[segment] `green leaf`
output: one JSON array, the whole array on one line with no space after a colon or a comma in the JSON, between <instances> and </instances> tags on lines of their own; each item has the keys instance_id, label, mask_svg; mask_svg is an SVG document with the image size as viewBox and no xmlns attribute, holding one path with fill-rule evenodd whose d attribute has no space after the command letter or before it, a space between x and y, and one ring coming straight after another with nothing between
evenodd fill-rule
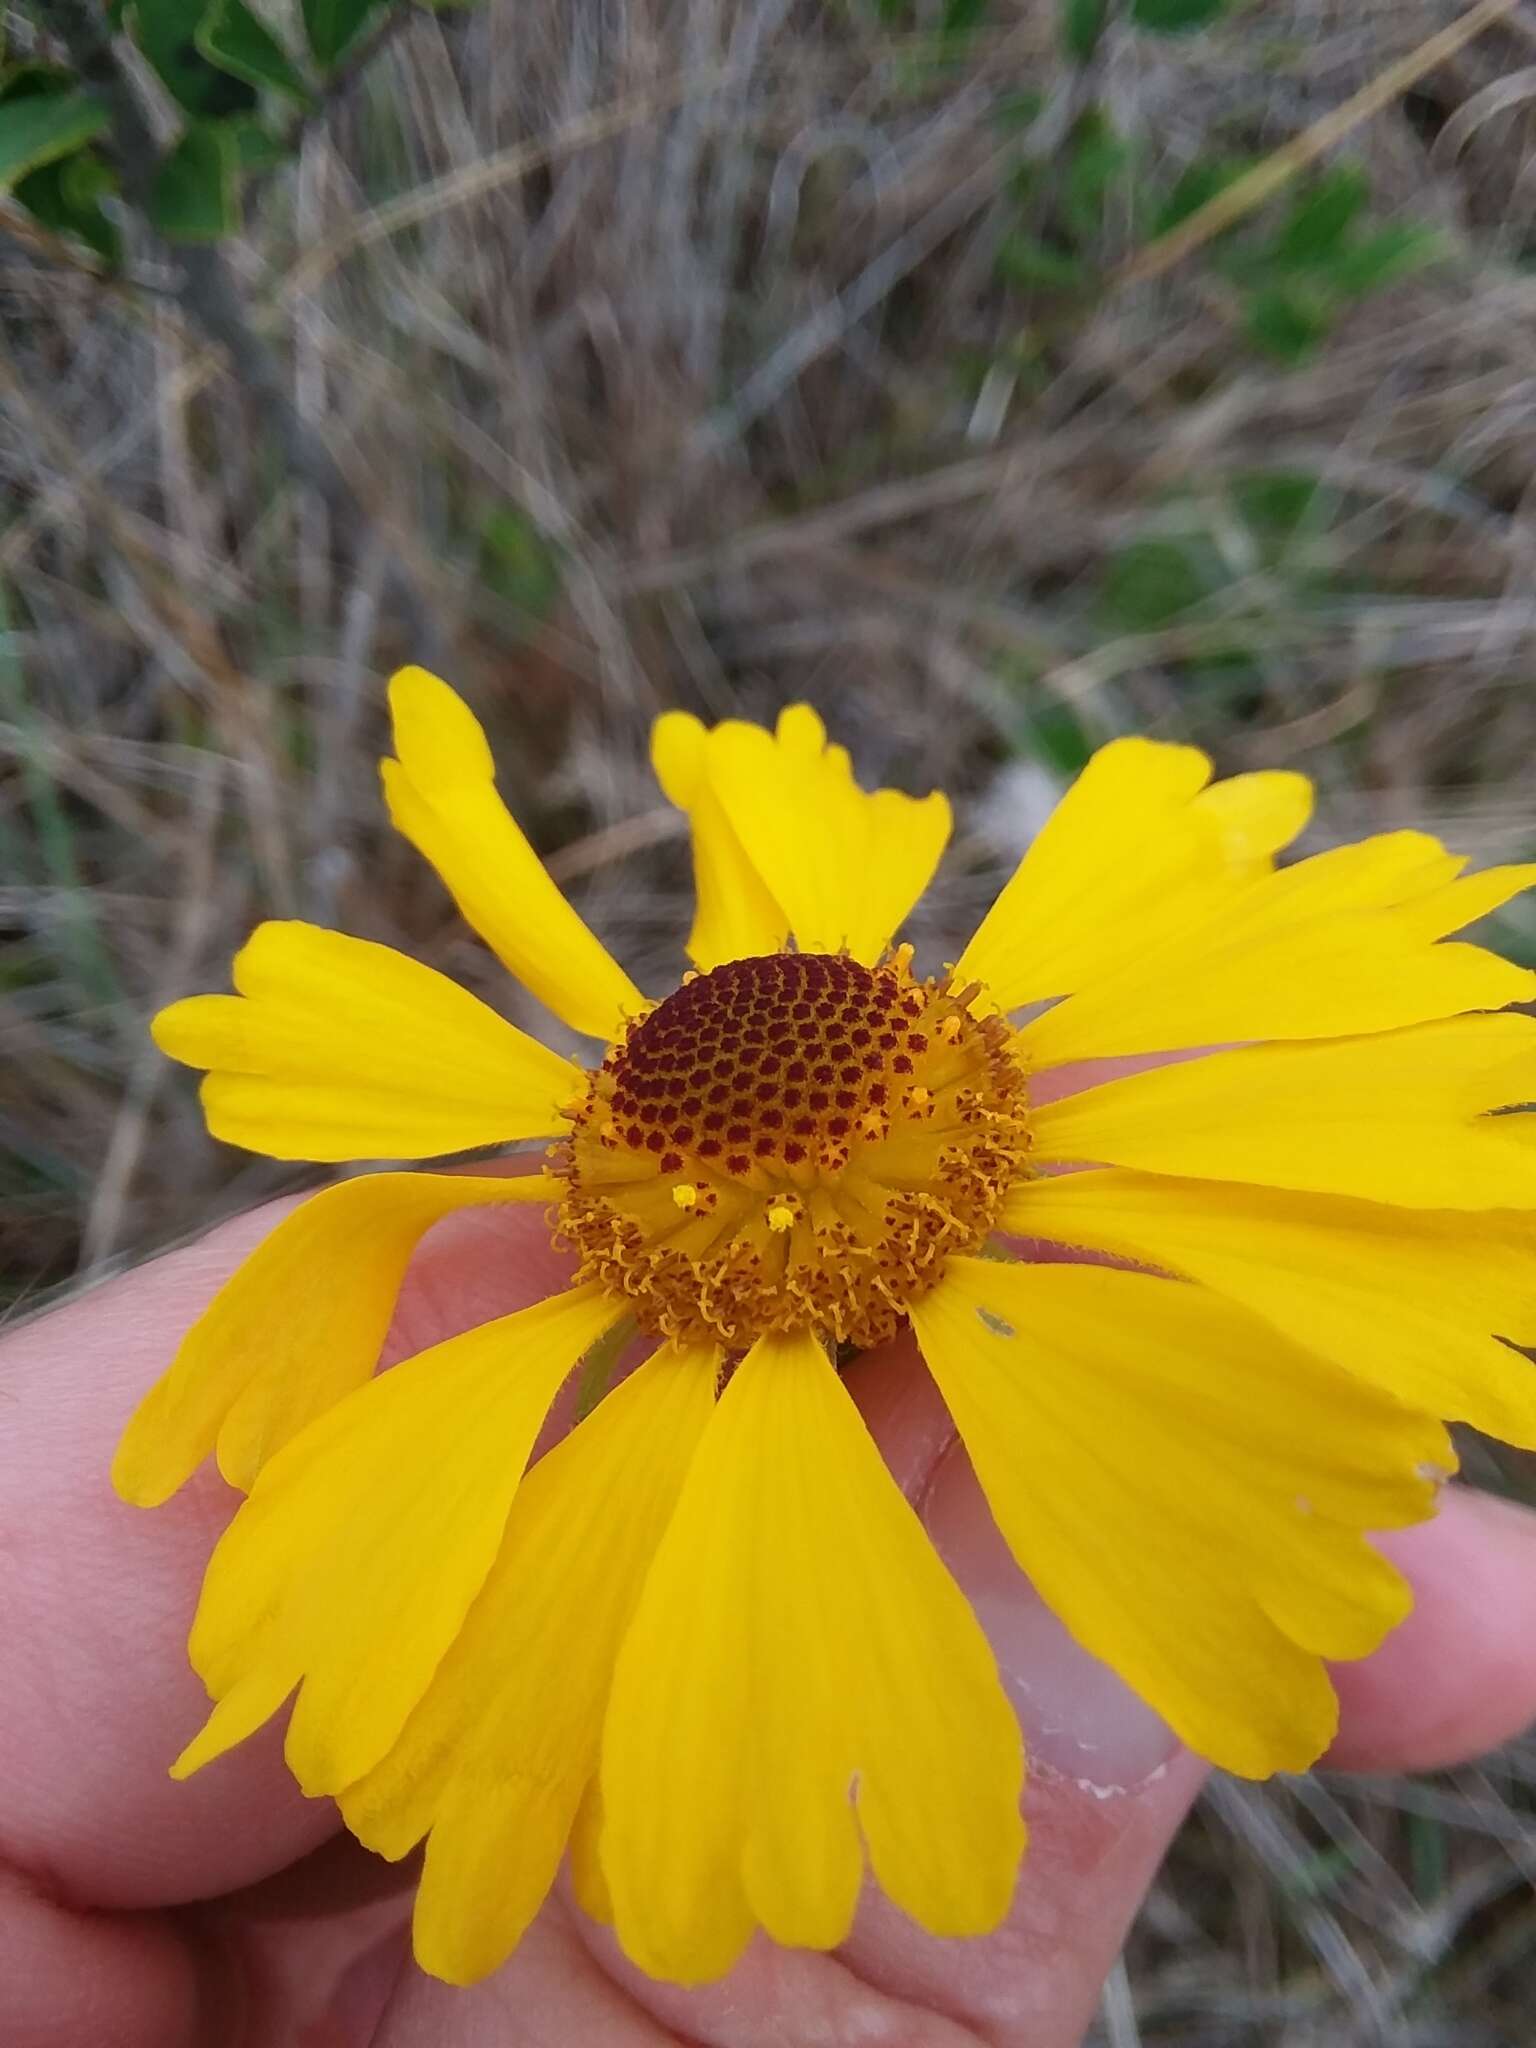
<instances>
[{"instance_id":1,"label":"green leaf","mask_svg":"<svg viewBox=\"0 0 1536 2048\"><path fill-rule=\"evenodd\" d=\"M212 0L194 34L195 48L215 66L254 87L279 91L306 103L310 98L309 90L283 48L243 0Z\"/></svg>"},{"instance_id":2,"label":"green leaf","mask_svg":"<svg viewBox=\"0 0 1536 2048\"><path fill-rule=\"evenodd\" d=\"M1083 63L1091 59L1095 51L1107 17L1107 0L1061 0L1061 41L1066 54L1076 62Z\"/></svg>"},{"instance_id":3,"label":"green leaf","mask_svg":"<svg viewBox=\"0 0 1536 2048\"><path fill-rule=\"evenodd\" d=\"M1118 133L1106 113L1093 106L1079 118L1070 141L1062 190L1062 211L1069 225L1084 238L1096 232L1102 221L1107 195L1131 163L1131 148Z\"/></svg>"},{"instance_id":4,"label":"green leaf","mask_svg":"<svg viewBox=\"0 0 1536 2048\"><path fill-rule=\"evenodd\" d=\"M994 117L1000 127L1011 130L1027 130L1043 110L1045 99L1041 92L1031 89L1022 89L1001 95L994 107Z\"/></svg>"},{"instance_id":5,"label":"green leaf","mask_svg":"<svg viewBox=\"0 0 1536 2048\"><path fill-rule=\"evenodd\" d=\"M0 106L13 100L60 93L75 90L75 75L64 66L35 62L25 62L0 70Z\"/></svg>"},{"instance_id":6,"label":"green leaf","mask_svg":"<svg viewBox=\"0 0 1536 2048\"><path fill-rule=\"evenodd\" d=\"M1325 339L1332 325L1332 308L1323 296L1298 284L1263 287L1249 299L1246 309L1246 326L1253 341L1267 353L1282 361L1294 363L1302 361Z\"/></svg>"},{"instance_id":7,"label":"green leaf","mask_svg":"<svg viewBox=\"0 0 1536 2048\"><path fill-rule=\"evenodd\" d=\"M1208 25L1225 11L1230 0L1131 0L1130 15L1135 25L1149 32L1166 35L1189 33Z\"/></svg>"},{"instance_id":8,"label":"green leaf","mask_svg":"<svg viewBox=\"0 0 1536 2048\"><path fill-rule=\"evenodd\" d=\"M1246 157L1212 157L1195 159L1180 176L1154 216L1152 231L1154 238L1170 231L1245 175L1256 160Z\"/></svg>"},{"instance_id":9,"label":"green leaf","mask_svg":"<svg viewBox=\"0 0 1536 2048\"><path fill-rule=\"evenodd\" d=\"M1308 471L1275 469L1247 472L1232 478L1231 495L1245 523L1258 539L1284 547L1297 537L1304 527L1318 527L1317 511L1323 489L1322 479Z\"/></svg>"},{"instance_id":10,"label":"green leaf","mask_svg":"<svg viewBox=\"0 0 1536 2048\"><path fill-rule=\"evenodd\" d=\"M946 0L940 26L940 38L949 41L961 41L977 31L983 25L991 0Z\"/></svg>"},{"instance_id":11,"label":"green leaf","mask_svg":"<svg viewBox=\"0 0 1536 2048\"><path fill-rule=\"evenodd\" d=\"M1115 553L1107 563L1102 592L1102 605L1110 623L1121 631L1137 633L1157 631L1201 603L1209 593L1207 581L1185 544L1167 538L1151 537L1132 542Z\"/></svg>"},{"instance_id":12,"label":"green leaf","mask_svg":"<svg viewBox=\"0 0 1536 2048\"><path fill-rule=\"evenodd\" d=\"M117 225L103 211L101 200L117 190L116 174L93 149L84 149L31 172L15 186L13 197L42 223L60 234L73 236L95 250L109 265L119 262L122 240Z\"/></svg>"},{"instance_id":13,"label":"green leaf","mask_svg":"<svg viewBox=\"0 0 1536 2048\"><path fill-rule=\"evenodd\" d=\"M1095 749L1095 744L1069 706L1047 700L1036 705L1029 714L1022 738L1025 750L1066 779L1081 773Z\"/></svg>"},{"instance_id":14,"label":"green leaf","mask_svg":"<svg viewBox=\"0 0 1536 2048\"><path fill-rule=\"evenodd\" d=\"M378 7L380 0L302 0L302 15L309 48L318 66L323 70L330 70L347 51Z\"/></svg>"},{"instance_id":15,"label":"green leaf","mask_svg":"<svg viewBox=\"0 0 1536 2048\"><path fill-rule=\"evenodd\" d=\"M0 103L0 191L6 191L28 173L69 154L91 140L107 122L106 108L85 91L47 92L26 91Z\"/></svg>"},{"instance_id":16,"label":"green leaf","mask_svg":"<svg viewBox=\"0 0 1536 2048\"><path fill-rule=\"evenodd\" d=\"M135 0L124 9L124 21L141 51L178 103L190 114L211 118L250 112L256 107L258 95L252 82L211 61L198 49L195 37L208 7L208 0Z\"/></svg>"},{"instance_id":17,"label":"green leaf","mask_svg":"<svg viewBox=\"0 0 1536 2048\"><path fill-rule=\"evenodd\" d=\"M1081 284L1087 275L1087 266L1078 256L1052 247L1027 234L1015 233L1003 238L994 257L994 270L1000 281L1019 288L1070 289Z\"/></svg>"},{"instance_id":18,"label":"green leaf","mask_svg":"<svg viewBox=\"0 0 1536 2048\"><path fill-rule=\"evenodd\" d=\"M1324 174L1308 191L1296 197L1270 253L1277 267L1304 268L1325 264L1340 250L1347 232L1369 199L1369 181L1361 171L1351 166Z\"/></svg>"},{"instance_id":19,"label":"green leaf","mask_svg":"<svg viewBox=\"0 0 1536 2048\"><path fill-rule=\"evenodd\" d=\"M1358 297L1383 287L1399 278L1444 258L1448 248L1440 231L1426 224L1406 222L1388 225L1344 250L1328 270L1328 281L1342 296Z\"/></svg>"},{"instance_id":20,"label":"green leaf","mask_svg":"<svg viewBox=\"0 0 1536 2048\"><path fill-rule=\"evenodd\" d=\"M191 125L158 171L147 208L152 224L169 240L183 242L212 242L233 231L238 224L236 193L239 151L238 137L225 124L202 122Z\"/></svg>"},{"instance_id":21,"label":"green leaf","mask_svg":"<svg viewBox=\"0 0 1536 2048\"><path fill-rule=\"evenodd\" d=\"M292 153L289 145L279 136L272 134L256 116L244 116L222 123L234 141L239 171L263 171L286 161Z\"/></svg>"},{"instance_id":22,"label":"green leaf","mask_svg":"<svg viewBox=\"0 0 1536 2048\"><path fill-rule=\"evenodd\" d=\"M552 609L563 585L559 555L539 527L516 505L501 505L489 511L481 522L478 573L483 584L505 603L527 615L532 624L543 620Z\"/></svg>"}]
</instances>

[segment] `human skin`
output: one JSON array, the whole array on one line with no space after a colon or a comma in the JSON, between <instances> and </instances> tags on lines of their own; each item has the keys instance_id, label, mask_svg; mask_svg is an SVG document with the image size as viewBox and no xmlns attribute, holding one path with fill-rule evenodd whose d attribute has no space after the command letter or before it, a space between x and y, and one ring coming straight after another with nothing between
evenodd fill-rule
<instances>
[{"instance_id":1,"label":"human skin","mask_svg":"<svg viewBox=\"0 0 1536 2048\"><path fill-rule=\"evenodd\" d=\"M930 1940L871 1892L848 1943L832 1956L782 1951L760 1939L723 1983L688 1992L644 1979L559 1890L512 1960L484 1985L457 1991L421 1976L407 1958L412 1865L386 1866L344 1835L331 1802L305 1800L285 1771L274 1726L181 1786L166 1771L207 1710L184 1645L207 1555L238 1500L210 1468L152 1514L119 1503L106 1481L111 1452L128 1413L218 1285L291 1205L273 1204L14 1330L0 1347L0 2038L11 2048L552 2048L682 2043L710 2048L1075 2048L1095 2010L1106 1970L1204 1771L1153 1715L1066 1637L1003 1551L931 1382L907 1341L865 1355L847 1374L874 1434L988 1630L1030 1746L1030 1846L1011 1918L995 1935L967 1943ZM1380 1540L1416 1584L1416 1612L1369 1661L1336 1668L1343 1718L1332 1764L1375 1771L1438 1767L1481 1753L1536 1719L1536 1515L1453 1488L1433 1523ZM567 1277L535 1214L506 1209L463 1213L431 1233L402 1294L387 1361L543 1296Z\"/></svg>"}]
</instances>

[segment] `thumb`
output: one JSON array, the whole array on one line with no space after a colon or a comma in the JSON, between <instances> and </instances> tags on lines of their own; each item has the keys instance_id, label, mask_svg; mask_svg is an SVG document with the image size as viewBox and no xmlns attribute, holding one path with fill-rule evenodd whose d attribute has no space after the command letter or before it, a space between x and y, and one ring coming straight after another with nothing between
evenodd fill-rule
<instances>
[{"instance_id":1,"label":"thumb","mask_svg":"<svg viewBox=\"0 0 1536 2048\"><path fill-rule=\"evenodd\" d=\"M1077 2048L1098 2006L1102 1984L1157 1867L1205 1775L1206 1766L1181 1748L1166 1725L1101 1664L1078 1647L1021 1574L997 1531L936 1389L909 1337L899 1338L850 1364L846 1379L885 1458L987 1631L1024 1733L1031 1766L1025 1800L1031 1838L1010 1916L995 1934L963 1941L930 1938L867 1884L851 1937L832 1957L779 1951L760 1938L722 1981L687 1991L645 1979L600 1935L591 1950L640 2009L675 2035L715 2048L746 2048L810 2036L813 2016L835 2015L837 2040L892 2040L918 2047ZM425 2028L400 2042L435 2038Z\"/></svg>"},{"instance_id":2,"label":"thumb","mask_svg":"<svg viewBox=\"0 0 1536 2048\"><path fill-rule=\"evenodd\" d=\"M990 1637L1006 1689L1020 1717L1030 1763L1025 1808L1031 1836L1010 1918L994 1935L962 1943L932 1941L875 1896L867 1902L843 1959L871 1982L992 2042L1036 2048L1077 2048L1099 2005L1102 1986L1155 1872L1205 1776L1206 1766L1183 1749L1165 1723L1101 1663L1078 1646L1017 1567L999 1532L931 1379L909 1341L897 1342L850 1373L874 1435Z\"/></svg>"},{"instance_id":3,"label":"thumb","mask_svg":"<svg viewBox=\"0 0 1536 2048\"><path fill-rule=\"evenodd\" d=\"M855 1365L849 1374L874 1435L986 1629L1023 1727L1031 1766L1025 1802L1032 1834L1010 1920L994 1935L965 1944L932 1942L875 1897L869 1900L843 1958L872 1985L964 2026L1001 2048L1078 2048L1131 1921L1207 1770L1107 1667L1080 1649L1019 1570L999 1533L932 1381L910 1343L899 1342ZM1380 1539L1414 1587L1415 1611L1372 1658L1334 1668L1342 1715L1330 1767L1381 1771L1459 1763L1515 1736L1536 1718L1536 1514L1463 1488L1451 1488L1433 1521Z\"/></svg>"}]
</instances>

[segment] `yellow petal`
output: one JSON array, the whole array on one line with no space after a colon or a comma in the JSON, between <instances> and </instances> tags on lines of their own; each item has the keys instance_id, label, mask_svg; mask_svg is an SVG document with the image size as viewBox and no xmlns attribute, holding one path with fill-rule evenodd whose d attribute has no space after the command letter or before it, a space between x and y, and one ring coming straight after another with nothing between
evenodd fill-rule
<instances>
[{"instance_id":1,"label":"yellow petal","mask_svg":"<svg viewBox=\"0 0 1536 2048\"><path fill-rule=\"evenodd\" d=\"M1536 1215L1395 1209L1364 1202L1109 1170L1040 1178L1022 1185L1003 1210L1001 1228L1023 1235L1106 1252L1186 1276L1249 1309L1286 1335L1425 1412L1464 1422L1526 1448L1536 1449L1536 1366L1510 1344L1536 1345Z\"/></svg>"},{"instance_id":2,"label":"yellow petal","mask_svg":"<svg viewBox=\"0 0 1536 2048\"><path fill-rule=\"evenodd\" d=\"M833 952L845 948L862 963L877 959L931 879L950 833L950 805L940 792L917 800L888 788L866 793L855 783L846 749L827 746L823 723L808 706L795 704L781 714L775 734L741 721L725 721L698 739L675 725L663 737L660 766L668 792L692 789L689 808L712 894L700 900L715 922L705 932L716 946L737 935L759 952L774 949L761 943L770 926L763 898L776 905L802 951ZM754 898L735 872L734 856L718 828L722 819L760 882L763 894ZM720 921L721 893L730 878L739 930ZM719 805L718 819L702 802L706 789ZM702 763L690 763L688 749L702 743Z\"/></svg>"},{"instance_id":3,"label":"yellow petal","mask_svg":"<svg viewBox=\"0 0 1536 2048\"><path fill-rule=\"evenodd\" d=\"M665 712L656 722L652 737L652 762L663 793L689 817L696 893L695 916L686 951L701 972L735 959L759 956L782 950L789 935L789 921L748 858L706 774L707 733L700 721L689 713Z\"/></svg>"},{"instance_id":4,"label":"yellow petal","mask_svg":"<svg viewBox=\"0 0 1536 2048\"><path fill-rule=\"evenodd\" d=\"M724 1973L758 1924L781 1943L828 1948L847 1935L862 1875L861 1828L876 1879L899 1906L935 1934L980 1934L1008 1909L1023 1838L1018 1806L1022 1772L1020 1736L980 1628L887 1471L831 1364L811 1337L763 1338L733 1375L700 1444L620 1655L603 1739L601 1852L620 1942L650 1974L692 1984Z\"/></svg>"},{"instance_id":5,"label":"yellow petal","mask_svg":"<svg viewBox=\"0 0 1536 2048\"><path fill-rule=\"evenodd\" d=\"M1475 922L1536 885L1536 864L1500 866L1454 880L1400 907L1394 921L1400 929L1421 940L1430 941Z\"/></svg>"},{"instance_id":6,"label":"yellow petal","mask_svg":"<svg viewBox=\"0 0 1536 2048\"><path fill-rule=\"evenodd\" d=\"M714 1400L718 1353L667 1348L627 1379L571 1434L533 1468L514 1500L498 1558L432 1683L383 1761L340 1798L347 1824L368 1846L396 1858L431 1830L415 1914L415 1955L423 1969L457 1984L476 1981L504 1961L545 1899L594 1772L613 1664L647 1568Z\"/></svg>"},{"instance_id":7,"label":"yellow petal","mask_svg":"<svg viewBox=\"0 0 1536 2048\"><path fill-rule=\"evenodd\" d=\"M1222 863L1234 874L1258 874L1268 871L1275 853L1299 835L1311 819L1314 793L1309 778L1290 771L1258 771L1211 783L1194 797L1191 808L1197 820L1215 832Z\"/></svg>"},{"instance_id":8,"label":"yellow petal","mask_svg":"<svg viewBox=\"0 0 1536 2048\"><path fill-rule=\"evenodd\" d=\"M1126 1166L1154 1172L1346 1196L1414 1208L1496 1209L1536 1207L1536 1154L1519 1140L1520 1117L1484 1113L1536 1099L1536 1019L1518 1015L1460 1017L1374 1037L1314 1044L1250 1047L1147 1071L1038 1107L1032 1115L1038 1159Z\"/></svg>"},{"instance_id":9,"label":"yellow petal","mask_svg":"<svg viewBox=\"0 0 1536 2048\"><path fill-rule=\"evenodd\" d=\"M260 925L232 962L236 996L195 996L168 1006L153 1021L154 1042L172 1058L209 1071L200 1093L213 1136L270 1157L323 1161L429 1157L514 1139L548 1135L560 1129L559 1108L584 1086L583 1074L443 976L393 949L299 922L270 922Z\"/></svg>"},{"instance_id":10,"label":"yellow petal","mask_svg":"<svg viewBox=\"0 0 1536 2048\"><path fill-rule=\"evenodd\" d=\"M287 1734L287 1762L307 1795L338 1792L368 1771L397 1737L490 1570L532 1443L556 1390L578 1357L617 1319L622 1307L588 1286L495 1321L427 1350L359 1388L318 1418L267 1465L212 1555L190 1641L191 1659L217 1704L205 1727L176 1762L175 1775L186 1776L241 1740L302 1683Z\"/></svg>"},{"instance_id":11,"label":"yellow petal","mask_svg":"<svg viewBox=\"0 0 1536 2048\"><path fill-rule=\"evenodd\" d=\"M383 783L392 821L436 870L469 924L528 989L573 1029L611 1040L644 1003L634 985L562 895L495 790L493 758L482 727L462 699L444 682L420 668L408 667L394 675L389 692L397 759L382 763Z\"/></svg>"},{"instance_id":12,"label":"yellow petal","mask_svg":"<svg viewBox=\"0 0 1536 2048\"><path fill-rule=\"evenodd\" d=\"M1388 1030L1479 1009L1495 1009L1536 996L1536 976L1476 946L1431 942L1524 886L1506 876L1451 881L1459 862L1421 835L1403 834L1314 857L1256 881L1176 932L1133 925L1122 932L1119 963L1026 1027L1020 1038L1030 1061L1042 1067L1078 1060L1234 1041L1319 1038Z\"/></svg>"},{"instance_id":13,"label":"yellow petal","mask_svg":"<svg viewBox=\"0 0 1536 2048\"><path fill-rule=\"evenodd\" d=\"M1443 1430L1203 1290L1172 1279L1105 1269L959 1258L911 1314L919 1342L964 1440L1001 1531L1047 1603L1091 1653L1110 1665L1200 1753L1245 1776L1307 1767L1332 1739L1337 1704L1319 1658L1365 1655L1409 1609L1408 1586L1364 1541L1360 1532L1411 1523L1432 1513L1434 1489L1423 1468L1455 1465Z\"/></svg>"},{"instance_id":14,"label":"yellow petal","mask_svg":"<svg viewBox=\"0 0 1536 2048\"><path fill-rule=\"evenodd\" d=\"M1208 788L1211 762L1194 748L1126 738L1099 749L1042 829L962 955L956 970L960 982L978 977L1002 1010L1074 991L1115 968L1129 945L1144 948L1167 933L1204 919L1233 896L1307 820L1312 794L1305 778L1286 774L1247 775Z\"/></svg>"},{"instance_id":15,"label":"yellow petal","mask_svg":"<svg viewBox=\"0 0 1536 2048\"><path fill-rule=\"evenodd\" d=\"M260 1467L307 1424L367 1378L374 1369L407 1264L421 1236L434 1222L464 1206L554 1201L560 1184L542 1175L496 1178L382 1173L328 1187L288 1214L227 1281L185 1336L169 1369L144 1396L124 1432L112 1467L113 1485L124 1499L143 1507L158 1505L178 1489L217 1444L221 1472L231 1484L248 1491Z\"/></svg>"},{"instance_id":16,"label":"yellow petal","mask_svg":"<svg viewBox=\"0 0 1536 2048\"><path fill-rule=\"evenodd\" d=\"M601 1864L600 1848L603 1814L599 1780L595 1777L589 1781L574 1820L569 1846L569 1868L572 1893L581 1910L602 1925L611 1926L613 1921L612 1899Z\"/></svg>"},{"instance_id":17,"label":"yellow petal","mask_svg":"<svg viewBox=\"0 0 1536 2048\"><path fill-rule=\"evenodd\" d=\"M1271 883L1261 898L1274 914L1292 921L1316 913L1388 908L1430 895L1454 879L1466 865L1464 857L1451 854L1433 835L1402 829L1326 850L1286 867Z\"/></svg>"}]
</instances>

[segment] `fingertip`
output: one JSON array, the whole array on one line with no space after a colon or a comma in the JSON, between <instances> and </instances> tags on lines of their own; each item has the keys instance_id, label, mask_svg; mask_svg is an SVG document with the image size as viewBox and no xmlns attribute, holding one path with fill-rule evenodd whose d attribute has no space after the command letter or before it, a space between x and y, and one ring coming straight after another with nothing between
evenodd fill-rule
<instances>
[{"instance_id":1,"label":"fingertip","mask_svg":"<svg viewBox=\"0 0 1536 2048\"><path fill-rule=\"evenodd\" d=\"M1373 1656L1332 1668L1341 1708L1340 1732L1326 1759L1329 1767L1380 1772L1443 1768L1487 1752L1519 1734L1536 1718L1536 1512L1468 1487L1447 1488L1434 1520L1375 1539L1414 1584L1415 1608Z\"/></svg>"}]
</instances>

